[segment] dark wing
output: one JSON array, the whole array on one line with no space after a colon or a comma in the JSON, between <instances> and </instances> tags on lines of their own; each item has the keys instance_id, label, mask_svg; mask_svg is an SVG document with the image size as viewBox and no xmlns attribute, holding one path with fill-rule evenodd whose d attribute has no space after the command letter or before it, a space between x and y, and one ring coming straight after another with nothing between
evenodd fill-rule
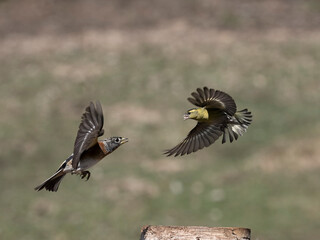
<instances>
[{"instance_id":1,"label":"dark wing","mask_svg":"<svg viewBox=\"0 0 320 240\"><path fill-rule=\"evenodd\" d=\"M207 87L202 88L204 89L198 88L197 87L197 92L195 92L191 93L191 94L193 98L189 97L188 100L193 104L199 107L211 108L215 108L220 109L226 112L230 115L233 116L235 113L237 108L235 103L232 97L226 93L225 93L221 91L212 89L208 89Z\"/></svg>"},{"instance_id":2,"label":"dark wing","mask_svg":"<svg viewBox=\"0 0 320 240\"><path fill-rule=\"evenodd\" d=\"M74 154L72 164L73 168L76 169L82 153L89 148L97 143L97 140L99 136L103 135L104 131L103 126L104 121L102 108L100 102L96 101L96 107L91 101L89 106L86 108L85 112L82 116L82 120L79 126L79 128L75 142L74 149Z\"/></svg>"},{"instance_id":3,"label":"dark wing","mask_svg":"<svg viewBox=\"0 0 320 240\"><path fill-rule=\"evenodd\" d=\"M223 132L220 130L220 126L214 125L207 123L199 122L189 133L187 137L179 144L173 148L169 150L166 150L164 154L168 156L170 156L174 154L175 157L179 155L183 156L183 155L192 153L197 151L212 144L221 136Z\"/></svg>"}]
</instances>

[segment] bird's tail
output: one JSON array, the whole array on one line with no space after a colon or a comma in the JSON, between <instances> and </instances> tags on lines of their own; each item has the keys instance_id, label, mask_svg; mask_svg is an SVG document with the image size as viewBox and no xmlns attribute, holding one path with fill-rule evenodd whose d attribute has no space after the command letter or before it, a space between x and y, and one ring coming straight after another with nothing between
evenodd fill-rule
<instances>
[{"instance_id":1,"label":"bird's tail","mask_svg":"<svg viewBox=\"0 0 320 240\"><path fill-rule=\"evenodd\" d=\"M41 184L39 186L35 187L35 190L39 191L43 189L44 188L49 191L51 191L56 192L58 189L61 182L63 178L66 174L65 172L64 174L62 169L61 169L56 172L56 173Z\"/></svg>"},{"instance_id":2,"label":"bird's tail","mask_svg":"<svg viewBox=\"0 0 320 240\"><path fill-rule=\"evenodd\" d=\"M228 122L224 129L222 143L226 142L227 135L228 137L230 142L233 142L234 138L236 141L240 135L241 137L247 129L250 124L251 124L252 120L252 114L246 109L244 109L240 111L237 111L234 115Z\"/></svg>"}]
</instances>

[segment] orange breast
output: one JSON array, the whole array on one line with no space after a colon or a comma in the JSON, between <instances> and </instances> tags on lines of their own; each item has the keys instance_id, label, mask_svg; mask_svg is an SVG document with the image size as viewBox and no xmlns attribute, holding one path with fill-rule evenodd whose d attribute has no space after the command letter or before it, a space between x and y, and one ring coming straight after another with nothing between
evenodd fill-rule
<instances>
[{"instance_id":1,"label":"orange breast","mask_svg":"<svg viewBox=\"0 0 320 240\"><path fill-rule=\"evenodd\" d=\"M109 154L107 153L109 152L105 149L105 145L102 143L104 142L98 141L99 146L101 150L102 150L105 155Z\"/></svg>"}]
</instances>

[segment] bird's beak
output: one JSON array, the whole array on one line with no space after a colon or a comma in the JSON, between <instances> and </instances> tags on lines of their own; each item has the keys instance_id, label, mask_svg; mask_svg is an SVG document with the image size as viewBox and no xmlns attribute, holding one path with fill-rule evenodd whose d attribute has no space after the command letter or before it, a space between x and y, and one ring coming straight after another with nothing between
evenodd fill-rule
<instances>
[{"instance_id":1,"label":"bird's beak","mask_svg":"<svg viewBox=\"0 0 320 240\"><path fill-rule=\"evenodd\" d=\"M128 142L129 141L128 138L122 138L121 143L120 141L120 145L121 145Z\"/></svg>"},{"instance_id":2,"label":"bird's beak","mask_svg":"<svg viewBox=\"0 0 320 240\"><path fill-rule=\"evenodd\" d=\"M189 119L189 113L188 115L187 113L183 115L183 119L185 120Z\"/></svg>"}]
</instances>

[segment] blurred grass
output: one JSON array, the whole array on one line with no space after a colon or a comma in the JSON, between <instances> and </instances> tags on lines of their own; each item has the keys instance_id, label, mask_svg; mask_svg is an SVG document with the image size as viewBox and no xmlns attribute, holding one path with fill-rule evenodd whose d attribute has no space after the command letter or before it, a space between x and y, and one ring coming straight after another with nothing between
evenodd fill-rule
<instances>
[{"instance_id":1,"label":"blurred grass","mask_svg":"<svg viewBox=\"0 0 320 240\"><path fill-rule=\"evenodd\" d=\"M157 41L150 37L156 33L148 30L137 33L107 31L105 35L96 35L96 39L86 38L86 33L51 38L40 36L29 37L13 36L5 40L0 48L0 74L1 78L0 99L1 114L0 123L0 160L3 170L0 176L1 198L0 239L138 239L140 227L147 224L170 225L240 226L252 228L254 239L319 239L320 198L319 189L319 126L320 54L319 35L308 32L279 34L261 33L249 33L201 30L197 32L183 30L177 34L174 27L172 31L159 31ZM247 133L236 142L223 145L219 142L206 149L182 158L164 158L161 151L178 143L195 124L191 121L182 121L182 114L192 106L185 100L193 90L205 86L225 91L235 98L238 109L247 108L253 112L254 120ZM85 182L74 176L67 176L57 193L34 192L32 188L51 175L65 158L71 153L81 115L90 100L100 100L105 114L105 136L116 135L128 137L131 141L93 168L90 181ZM110 45L113 34L116 42Z\"/></svg>"}]
</instances>

